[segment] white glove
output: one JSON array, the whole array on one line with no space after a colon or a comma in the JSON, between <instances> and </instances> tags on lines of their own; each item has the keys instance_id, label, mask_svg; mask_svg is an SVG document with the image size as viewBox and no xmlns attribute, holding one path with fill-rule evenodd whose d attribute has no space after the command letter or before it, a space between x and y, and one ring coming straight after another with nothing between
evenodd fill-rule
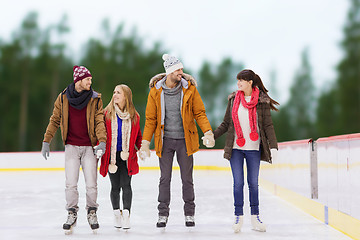
<instances>
[{"instance_id":1,"label":"white glove","mask_svg":"<svg viewBox=\"0 0 360 240\"><path fill-rule=\"evenodd\" d=\"M272 148L270 149L272 162L276 162L277 158L278 150L276 148Z\"/></svg>"},{"instance_id":2,"label":"white glove","mask_svg":"<svg viewBox=\"0 0 360 240\"><path fill-rule=\"evenodd\" d=\"M105 152L106 148L106 143L104 142L100 142L99 145L95 146L94 149L94 153L99 160Z\"/></svg>"},{"instance_id":3,"label":"white glove","mask_svg":"<svg viewBox=\"0 0 360 240\"><path fill-rule=\"evenodd\" d=\"M201 139L203 140L203 145L204 145L208 148L213 148L215 145L214 135L212 131L210 130L208 131L207 131Z\"/></svg>"},{"instance_id":4,"label":"white glove","mask_svg":"<svg viewBox=\"0 0 360 240\"><path fill-rule=\"evenodd\" d=\"M144 161L147 157L150 157L150 150L149 148L150 142L146 140L142 140L141 146L139 150L139 155L140 159Z\"/></svg>"}]
</instances>

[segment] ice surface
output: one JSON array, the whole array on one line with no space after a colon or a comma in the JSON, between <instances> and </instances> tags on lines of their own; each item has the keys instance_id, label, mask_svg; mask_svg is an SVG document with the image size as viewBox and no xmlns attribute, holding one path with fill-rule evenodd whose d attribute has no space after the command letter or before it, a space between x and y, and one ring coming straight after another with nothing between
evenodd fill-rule
<instances>
[{"instance_id":1,"label":"ice surface","mask_svg":"<svg viewBox=\"0 0 360 240\"><path fill-rule=\"evenodd\" d=\"M261 218L267 225L267 232L263 233L257 232L251 230L247 192L247 186L245 186L245 218L242 232L235 234L232 229L233 215L232 179L230 171L208 171L202 170L194 171L194 178L196 198L196 228L186 228L184 224L183 207L181 196L181 186L179 170L173 170L172 190L169 221L165 231L161 231L155 227L157 219L157 201L159 174L159 170L144 170L132 177L133 199L131 215L131 229L127 231L117 230L113 227L113 214L109 197L110 182L108 177L98 176L98 201L99 205L98 214L100 228L95 236L92 232L86 220L85 203L85 187L82 173L81 172L78 189L80 193L78 219L77 225L72 236L65 236L61 226L66 219L64 188L65 180L64 171L46 171L0 172L0 204L1 208L0 227L0 239L45 239L49 240L66 239L205 239L269 239L273 240L280 239L314 239L318 240L325 239L338 240L351 239L345 235L311 217L295 207L263 190L260 191L260 206Z\"/></svg>"}]
</instances>

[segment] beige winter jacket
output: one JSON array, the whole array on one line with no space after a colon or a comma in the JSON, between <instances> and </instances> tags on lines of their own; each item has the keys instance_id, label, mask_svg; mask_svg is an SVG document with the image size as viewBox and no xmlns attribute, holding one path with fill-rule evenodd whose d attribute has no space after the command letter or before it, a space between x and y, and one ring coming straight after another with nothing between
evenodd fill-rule
<instances>
[{"instance_id":1,"label":"beige winter jacket","mask_svg":"<svg viewBox=\"0 0 360 240\"><path fill-rule=\"evenodd\" d=\"M94 91L93 90L93 94L87 106L86 115L88 131L89 136L92 146L96 146L98 141L106 143L106 131L104 118L103 107L103 103L101 99L101 94ZM65 91L66 89L59 94L54 104L54 109L45 133L43 141L50 143L60 125L63 144L65 145L68 133L68 126L69 104Z\"/></svg>"}]
</instances>

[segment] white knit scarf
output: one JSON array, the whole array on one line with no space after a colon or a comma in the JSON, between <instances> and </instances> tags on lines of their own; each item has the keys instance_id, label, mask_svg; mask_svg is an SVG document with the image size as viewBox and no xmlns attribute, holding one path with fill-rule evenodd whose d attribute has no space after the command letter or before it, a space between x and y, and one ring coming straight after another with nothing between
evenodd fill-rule
<instances>
[{"instance_id":1,"label":"white knit scarf","mask_svg":"<svg viewBox=\"0 0 360 240\"><path fill-rule=\"evenodd\" d=\"M114 166L116 166L116 152L117 148L118 128L118 123L116 115L122 120L122 146L121 159L125 161L128 160L129 154L129 146L131 131L131 120L129 112L122 112L115 102L114 104L115 110L116 113L113 118L111 122L112 139L111 144L111 163L112 167L111 169L109 165L109 170L112 174L112 172L116 172L117 168L117 166L114 170Z\"/></svg>"}]
</instances>

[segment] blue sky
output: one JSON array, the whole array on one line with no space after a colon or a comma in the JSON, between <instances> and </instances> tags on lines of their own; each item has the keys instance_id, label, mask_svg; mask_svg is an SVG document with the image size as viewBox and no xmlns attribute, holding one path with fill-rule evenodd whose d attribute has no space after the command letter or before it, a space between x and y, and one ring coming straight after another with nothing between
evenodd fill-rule
<instances>
[{"instance_id":1,"label":"blue sky","mask_svg":"<svg viewBox=\"0 0 360 240\"><path fill-rule=\"evenodd\" d=\"M120 0L86 1L80 0L47 1L43 0L14 0L2 2L0 10L0 39L9 40L13 31L18 28L28 12L35 11L39 13L39 21L41 28L59 22L63 15L67 14L71 31L67 39L72 54L78 57L81 53L81 48L89 37L100 37L102 19L108 18L113 29L121 23L125 23L125 31L130 32L135 26L139 36L143 38L145 46L150 46L156 41L161 41L165 49L182 60L186 71L187 67L196 72L205 60L217 64L225 57L230 56L234 61L243 62L246 68L252 69L261 76L266 86L269 87L269 78L271 70L276 70L277 76L277 87L280 91L279 102L284 103L288 97L288 90L292 82L296 70L300 64L300 54L305 47L309 47L309 55L316 87L320 89L336 78L336 72L334 68L341 59L343 54L340 45L343 35L343 27L346 21L349 1L339 0L334 0L330 2L326 0L305 0L299 1L277 0L270 1L266 0L253 1L249 0L225 0L221 1L205 0L194 1L190 0L174 1L156 0L134 0L130 1Z\"/></svg>"}]
</instances>

